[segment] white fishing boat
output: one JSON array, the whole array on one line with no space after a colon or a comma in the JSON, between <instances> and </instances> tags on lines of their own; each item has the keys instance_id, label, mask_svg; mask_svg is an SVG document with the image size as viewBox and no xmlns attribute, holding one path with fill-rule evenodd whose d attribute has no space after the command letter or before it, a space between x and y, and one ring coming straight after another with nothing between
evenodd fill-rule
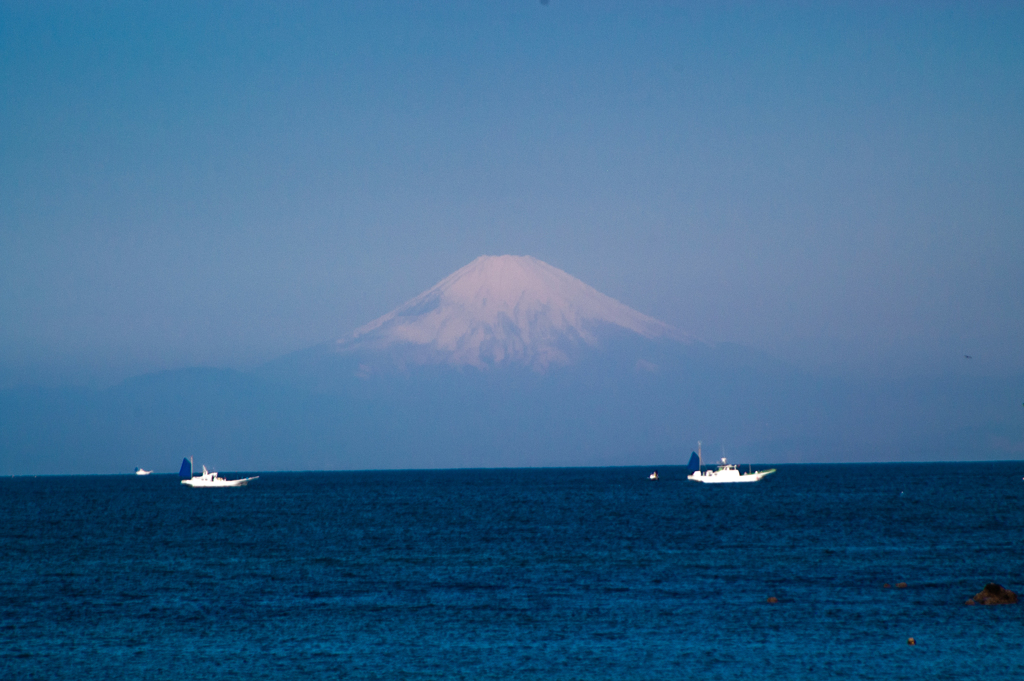
<instances>
[{"instance_id":1,"label":"white fishing boat","mask_svg":"<svg viewBox=\"0 0 1024 681\"><path fill-rule=\"evenodd\" d=\"M206 467L202 466L203 471L201 475L197 476L193 475L192 462L190 458L183 459L180 471L181 483L192 487L238 487L247 485L251 481L256 479L260 476L230 480L219 477L218 473L208 471Z\"/></svg>"},{"instance_id":2,"label":"white fishing boat","mask_svg":"<svg viewBox=\"0 0 1024 681\"><path fill-rule=\"evenodd\" d=\"M151 471L147 471L140 467L136 467L135 470L135 475L142 476L149 475L153 472Z\"/></svg>"},{"instance_id":3,"label":"white fishing boat","mask_svg":"<svg viewBox=\"0 0 1024 681\"><path fill-rule=\"evenodd\" d=\"M704 470L700 450L701 443L698 441L698 451L692 454L689 464L690 474L687 479L704 483L737 483L756 482L775 472L775 469L742 473L735 464L728 464L726 458L722 457L720 462L714 470Z\"/></svg>"},{"instance_id":4,"label":"white fishing boat","mask_svg":"<svg viewBox=\"0 0 1024 681\"><path fill-rule=\"evenodd\" d=\"M649 475L649 479L655 481L659 479L659 476L657 471L655 470Z\"/></svg>"}]
</instances>

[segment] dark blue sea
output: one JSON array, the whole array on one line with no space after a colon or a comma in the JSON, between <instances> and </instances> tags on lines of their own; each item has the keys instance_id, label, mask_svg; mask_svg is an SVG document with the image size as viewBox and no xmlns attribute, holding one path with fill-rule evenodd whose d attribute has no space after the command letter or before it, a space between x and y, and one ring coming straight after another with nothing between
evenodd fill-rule
<instances>
[{"instance_id":1,"label":"dark blue sea","mask_svg":"<svg viewBox=\"0 0 1024 681\"><path fill-rule=\"evenodd\" d=\"M776 474L757 484L716 486L687 482L684 468L661 468L661 481L647 481L647 468L529 469L376 472L264 473L246 489L189 489L171 475L13 478L0 480L0 678L22 679L1024 679L1024 605L968 606L964 601L993 581L1024 594L1024 462L1003 463L779 466Z\"/></svg>"}]
</instances>

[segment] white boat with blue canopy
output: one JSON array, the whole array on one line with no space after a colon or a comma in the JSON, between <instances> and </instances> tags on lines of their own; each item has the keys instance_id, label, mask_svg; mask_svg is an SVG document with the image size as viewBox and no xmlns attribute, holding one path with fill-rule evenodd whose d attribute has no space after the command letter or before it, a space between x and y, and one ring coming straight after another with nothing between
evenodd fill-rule
<instances>
[{"instance_id":1,"label":"white boat with blue canopy","mask_svg":"<svg viewBox=\"0 0 1024 681\"><path fill-rule=\"evenodd\" d=\"M704 483L737 483L756 482L775 472L775 468L761 471L753 471L743 474L735 464L728 464L725 457L721 458L721 463L716 466L715 470L704 470L700 449L701 442L698 442L698 452L692 452L688 467L691 474L686 479Z\"/></svg>"},{"instance_id":2,"label":"white boat with blue canopy","mask_svg":"<svg viewBox=\"0 0 1024 681\"><path fill-rule=\"evenodd\" d=\"M219 477L218 473L208 471L205 466L202 467L203 473L197 477L193 473L192 460L186 457L183 461L179 474L182 479L181 484L196 488L197 487L238 487L247 485L251 481L257 479L259 476L230 480Z\"/></svg>"}]
</instances>

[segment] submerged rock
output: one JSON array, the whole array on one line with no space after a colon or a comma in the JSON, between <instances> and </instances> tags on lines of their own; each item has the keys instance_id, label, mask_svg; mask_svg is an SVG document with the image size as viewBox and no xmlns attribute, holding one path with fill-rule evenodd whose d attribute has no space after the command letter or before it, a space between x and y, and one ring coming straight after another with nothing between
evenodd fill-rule
<instances>
[{"instance_id":1,"label":"submerged rock","mask_svg":"<svg viewBox=\"0 0 1024 681\"><path fill-rule=\"evenodd\" d=\"M970 604L994 605L1005 604L1016 604L1018 600L1017 595L1012 591L998 584L992 583L988 583L984 589L967 602ZM970 603L972 599L974 603Z\"/></svg>"}]
</instances>

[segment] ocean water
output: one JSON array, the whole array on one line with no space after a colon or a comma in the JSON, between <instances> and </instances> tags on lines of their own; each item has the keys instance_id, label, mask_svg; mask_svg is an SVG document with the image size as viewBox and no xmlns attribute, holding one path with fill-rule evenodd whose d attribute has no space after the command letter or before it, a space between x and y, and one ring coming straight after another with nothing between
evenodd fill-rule
<instances>
[{"instance_id":1,"label":"ocean water","mask_svg":"<svg viewBox=\"0 0 1024 681\"><path fill-rule=\"evenodd\" d=\"M966 606L963 602L993 580L1024 595L1024 462L1005 463L779 466L776 474L755 485L702 485L686 481L683 468L662 468L660 482L646 480L649 469L626 468L304 473L266 473L245 489L189 489L171 475L0 479L0 679L1024 679L1024 606Z\"/></svg>"}]
</instances>

